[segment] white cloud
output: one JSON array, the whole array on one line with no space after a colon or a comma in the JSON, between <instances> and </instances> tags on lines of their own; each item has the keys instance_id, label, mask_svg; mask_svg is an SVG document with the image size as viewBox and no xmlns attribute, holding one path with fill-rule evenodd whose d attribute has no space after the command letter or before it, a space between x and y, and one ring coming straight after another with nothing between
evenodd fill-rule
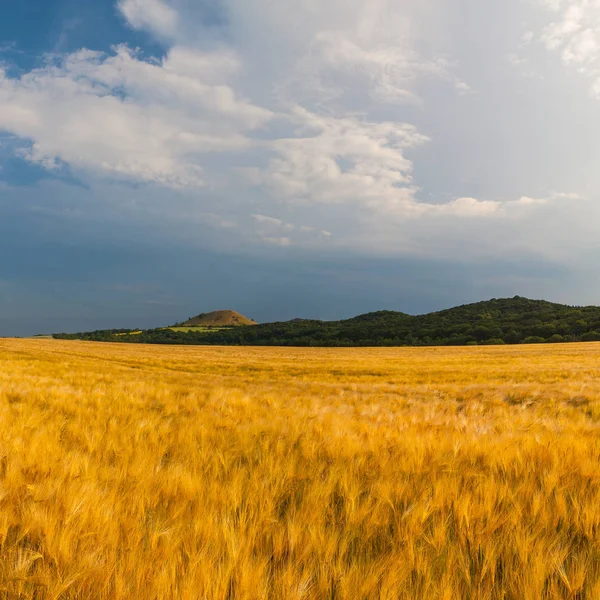
<instances>
[{"instance_id":1,"label":"white cloud","mask_svg":"<svg viewBox=\"0 0 600 600\"><path fill-rule=\"evenodd\" d=\"M511 202L483 201L472 198L460 198L444 204L432 204L418 201L419 190L413 180L413 162L406 157L407 152L428 142L428 138L418 132L416 128L405 123L371 122L356 117L336 118L319 116L297 107L293 116L297 124L294 137L274 141L273 146L280 156L271 160L265 179L266 185L275 198L284 198L302 205L326 204L351 206L379 214L384 219L401 220L427 217L433 215L488 216L518 204L543 203L524 198Z\"/></svg>"},{"instance_id":2,"label":"white cloud","mask_svg":"<svg viewBox=\"0 0 600 600\"><path fill-rule=\"evenodd\" d=\"M279 245L289 246L297 244L304 245L312 245L317 241L332 237L332 233L326 230L320 230L312 226L304 225L298 225L273 217L261 214L252 214L251 216L255 223L255 231L258 238L264 242L271 243L279 242ZM285 239L285 243L280 242ZM282 236L282 232L286 235Z\"/></svg>"},{"instance_id":3,"label":"white cloud","mask_svg":"<svg viewBox=\"0 0 600 600\"><path fill-rule=\"evenodd\" d=\"M591 94L595 97L600 97L600 5L597 1L585 0L566 0L562 1L549 1L544 5L554 14L558 13L558 19L554 19L546 25L540 37L541 41L549 51L558 52L564 64L577 69L580 73L591 79Z\"/></svg>"},{"instance_id":4,"label":"white cloud","mask_svg":"<svg viewBox=\"0 0 600 600\"><path fill-rule=\"evenodd\" d=\"M422 81L439 79L448 82L462 94L471 88L455 74L452 62L443 50L430 43L428 53L418 47L417 40L423 30L435 34L436 29L428 12L434 12L437 0L429 0L420 6L416 3L391 0L330 0L320 3L304 0L294 3L294 21L290 27L290 7L286 2L274 3L269 0L229 0L227 4L234 28L243 39L258 45L262 52L271 56L267 60L281 77L275 87L280 97L313 108L328 106L352 105L360 99L363 103L399 104L418 101L417 84Z\"/></svg>"},{"instance_id":5,"label":"white cloud","mask_svg":"<svg viewBox=\"0 0 600 600\"><path fill-rule=\"evenodd\" d=\"M405 45L397 44L402 38L396 36L392 41L366 38L349 31L332 30L319 32L310 42L310 51L299 59L287 80L286 85L289 95L298 96L320 103L327 99L336 100L363 87L373 100L391 103L415 101L414 83L421 78L438 78L450 81L461 91L469 91L469 86L452 75L450 66L444 58L427 59Z\"/></svg>"},{"instance_id":6,"label":"white cloud","mask_svg":"<svg viewBox=\"0 0 600 600\"><path fill-rule=\"evenodd\" d=\"M415 95L412 86L419 77L436 77L449 80L462 92L468 87L452 75L448 60L439 56L425 58L413 47L414 25L407 8L386 0L372 2L332 0L318 6L307 0L300 2L294 12L295 27L289 28L289 7L262 0L228 0L229 35L236 38L238 49L222 40L214 42L212 51L197 51L191 30L204 31L197 4L183 0L120 0L118 8L131 26L171 40L171 47L162 61L145 59L122 45L111 55L85 50L66 56L63 61L13 79L3 73L0 82L0 127L32 142L27 158L49 168L65 163L81 169L133 181L150 182L172 187L199 187L212 180L214 159L204 160L208 153L239 153L252 148L257 166L236 165L224 158L217 170L252 174L257 184L264 183L281 195L281 201L294 200L302 186L309 201L343 203L364 193L363 204L372 206L399 201L394 187L404 187L409 195L412 163L402 154L405 148L426 140L413 126L385 121L378 123L347 115L346 109L337 109L335 116L299 106L290 113L272 101L261 107L244 99L240 83L249 72L279 62L268 84L279 99L302 96L296 90L312 88L324 98L324 89L333 86L353 93L361 85L370 97L389 103ZM281 122L300 126L292 136L271 134L253 142L250 134L271 120L276 109ZM268 161L269 153L276 154L265 171L259 163ZM311 93L304 93L306 103L312 106ZM261 52L260 58L251 54L254 48ZM314 136L308 129L322 130Z\"/></svg>"},{"instance_id":7,"label":"white cloud","mask_svg":"<svg viewBox=\"0 0 600 600\"><path fill-rule=\"evenodd\" d=\"M121 0L119 3L119 9L130 25L136 29L148 29L154 32L157 36L168 38L173 38L177 33L179 18L177 11L160 0Z\"/></svg>"},{"instance_id":8,"label":"white cloud","mask_svg":"<svg viewBox=\"0 0 600 600\"><path fill-rule=\"evenodd\" d=\"M263 242L270 244L285 247L292 245L291 239L288 237L280 237L262 236L261 238Z\"/></svg>"},{"instance_id":9,"label":"white cloud","mask_svg":"<svg viewBox=\"0 0 600 600\"><path fill-rule=\"evenodd\" d=\"M264 215L258 214L251 215L254 220L261 224L265 224L279 228L284 226L284 222L282 220Z\"/></svg>"},{"instance_id":10,"label":"white cloud","mask_svg":"<svg viewBox=\"0 0 600 600\"><path fill-rule=\"evenodd\" d=\"M415 190L412 186L412 162L405 157L404 152L427 141L414 127L406 124L386 122L373 123L354 117L336 118L319 116L297 106L292 116L297 125L295 136L273 142L273 147L280 156L271 160L266 176L266 184L276 196L311 203L337 204L342 203L361 204L373 208L384 208L405 207L410 204Z\"/></svg>"},{"instance_id":11,"label":"white cloud","mask_svg":"<svg viewBox=\"0 0 600 600\"><path fill-rule=\"evenodd\" d=\"M445 43L450 34L437 35L438 21L445 21L442 1L402 2L391 0L299 0L295 3L266 0L222 0L226 23L211 28L201 16L206 4L188 0L123 0L118 6L131 27L150 31L168 48L162 58L148 58L122 44L107 54L84 49L17 77L0 70L0 128L26 140L20 154L49 170L59 170L68 163L86 183L125 181L156 187L152 209L157 222L176 218L195 228L201 221L221 234L252 244L259 240L267 245L329 247L389 253L446 253L450 245L457 254L490 247L500 228L509 239L519 223L535 222L534 214L550 215L569 199L541 192L539 185L525 186L513 194L495 192L490 175L512 168L517 159L499 155L506 130L519 137L519 125L504 117L505 83L496 72L490 78L484 47L477 45L478 61L496 87L469 95L471 79L446 50L459 42ZM551 23L536 37L569 64L593 73L599 53L591 9L584 0L551 2ZM532 30L516 35L518 50L498 49L501 62L529 66L535 34ZM183 209L177 211L173 195L158 208L165 187L176 189ZM454 154L460 154L468 167L455 175ZM469 178L482 165L488 169Z\"/></svg>"},{"instance_id":12,"label":"white cloud","mask_svg":"<svg viewBox=\"0 0 600 600\"><path fill-rule=\"evenodd\" d=\"M271 194L276 203L347 205L402 218L424 213L414 198L417 191L412 178L413 163L405 153L428 140L411 124L386 120L371 120L340 107L331 111L301 106L264 108L244 99L236 84L251 67L247 56L242 64L237 51L220 43L216 51L200 52L182 44L187 20L170 5L153 0L125 0L118 6L133 27L148 29L158 35L172 35L177 39L161 61L145 59L122 45L110 55L84 50L68 56L61 62L14 79L4 76L0 83L0 126L32 142L27 158L51 169L65 163L97 174L172 187L231 186L232 182L216 176L214 153L224 153L216 171L234 174ZM290 78L271 82L275 91L287 90L288 95L308 72L321 81L322 86L313 79L301 83L326 96L325 88L333 85L353 93L359 85L367 90L366 97L386 103L414 96L413 85L419 77L434 77L451 82L461 92L469 88L452 75L449 62L442 57L424 58L412 46L413 28L406 9L384 0L366 4L356 1L345 3L335 0L329 5L318 6L302 1L295 16L298 24L283 47ZM281 26L265 37L255 30L262 21L271 26L287 23L288 11L259 0L254 3L262 19L240 20L247 12L247 5L231 0L232 29L242 38L250 33L254 42L273 43L282 32ZM250 134L276 118L282 131L265 132L260 141ZM231 155L248 154L255 166L236 165ZM311 106L310 94L304 94L304 101Z\"/></svg>"},{"instance_id":13,"label":"white cloud","mask_svg":"<svg viewBox=\"0 0 600 600\"><path fill-rule=\"evenodd\" d=\"M176 48L160 62L144 60L122 45L109 55L84 50L68 56L57 64L34 70L14 80L0 70L0 128L33 142L28 157L44 166L52 165L59 159L75 167L132 181L154 183L174 187L196 187L204 184L203 157L208 153L245 149L252 143L246 134L267 122L271 116L270 112L238 97L231 87L219 80L235 68L235 61L231 54L202 54Z\"/></svg>"},{"instance_id":14,"label":"white cloud","mask_svg":"<svg viewBox=\"0 0 600 600\"><path fill-rule=\"evenodd\" d=\"M561 19L552 23L546 27L542 36L542 40L549 49L554 50L569 43L576 38L582 27L582 23L587 17L583 4L574 3L569 5L563 14Z\"/></svg>"},{"instance_id":15,"label":"white cloud","mask_svg":"<svg viewBox=\"0 0 600 600\"><path fill-rule=\"evenodd\" d=\"M500 258L520 261L533 256L559 264L576 264L581 257L581 249L590 250L589 236L598 211L594 204L571 194L551 194L542 198L523 197L515 200L483 200L472 198L459 198L450 203L435 205L420 205L413 218L407 220L389 217L383 222L370 221L362 230L356 230L352 239L337 240L337 247L352 248L356 251L376 254L384 249L392 249L405 256L436 258L442 257L465 261L493 260ZM581 239L571 234L576 222L580 232L586 232Z\"/></svg>"}]
</instances>

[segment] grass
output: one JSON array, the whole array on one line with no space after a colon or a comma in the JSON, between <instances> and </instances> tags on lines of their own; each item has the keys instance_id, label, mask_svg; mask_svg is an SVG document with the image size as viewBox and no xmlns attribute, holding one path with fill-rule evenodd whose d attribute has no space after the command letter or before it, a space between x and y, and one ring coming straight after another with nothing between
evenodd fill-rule
<instances>
[{"instance_id":1,"label":"grass","mask_svg":"<svg viewBox=\"0 0 600 600\"><path fill-rule=\"evenodd\" d=\"M183 332L185 333L189 332L204 333L209 333L223 330L224 329L229 329L230 327L225 326L221 327L215 326L185 326L181 327L173 327L165 328L177 332Z\"/></svg>"},{"instance_id":2,"label":"grass","mask_svg":"<svg viewBox=\"0 0 600 600\"><path fill-rule=\"evenodd\" d=\"M142 329L137 331L133 331L126 333L119 333L113 334L117 337L122 337L132 335L139 335L143 333Z\"/></svg>"},{"instance_id":3,"label":"grass","mask_svg":"<svg viewBox=\"0 0 600 600\"><path fill-rule=\"evenodd\" d=\"M43 340L0 340L0 599L236 599L477 599L484 600L597 599L600 595L600 345L418 349L300 349L131 346Z\"/></svg>"},{"instance_id":4,"label":"grass","mask_svg":"<svg viewBox=\"0 0 600 600\"><path fill-rule=\"evenodd\" d=\"M184 326L182 327L170 327L164 328L172 331L185 333L189 332L204 333L208 333L216 331L220 331L224 329L228 329L228 327L220 327L192 326ZM142 330L126 333L118 333L113 335L118 337L122 337L130 335L139 335L145 332Z\"/></svg>"}]
</instances>

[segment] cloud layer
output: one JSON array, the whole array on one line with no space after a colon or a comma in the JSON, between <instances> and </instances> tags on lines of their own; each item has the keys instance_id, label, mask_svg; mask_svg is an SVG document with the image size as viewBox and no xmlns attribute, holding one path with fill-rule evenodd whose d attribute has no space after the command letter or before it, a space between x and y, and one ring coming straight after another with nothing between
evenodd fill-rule
<instances>
[{"instance_id":1,"label":"cloud layer","mask_svg":"<svg viewBox=\"0 0 600 600\"><path fill-rule=\"evenodd\" d=\"M474 256L517 253L552 255L552 249L540 236L522 234L537 223L550 223L574 206L580 206L586 190L546 188L525 184L518 194L509 197L489 187L476 194L463 172L448 175L444 195L427 191L431 183L419 167L435 160L440 171L458 155L475 164L483 158L466 142L472 135L480 146L488 128L491 162L506 116L495 116L492 104L499 85L461 64L459 56L474 43L439 25L448 17L442 1L340 0L295 2L292 16L289 3L266 0L225 0L211 3L186 0L121 0L116 6L129 27L149 33L165 49L161 56L150 56L123 43L106 54L88 48L66 55L48 56L45 65L17 75L0 67L0 129L18 138L18 155L54 174L68 168L85 186L110 182L124 199L132 186L152 186L187 207L164 206L171 218L193 219L251 245L354 250L363 253ZM536 0L537 30L527 29L497 55L509 56L506 69L522 67L524 50L538 44L590 79L592 94L600 96L600 9L590 0ZM460 147L442 144L436 131L466 140ZM513 169L507 152L495 171ZM515 141L521 133L518 122L513 123ZM564 245L577 247L577 239L568 239Z\"/></svg>"}]
</instances>

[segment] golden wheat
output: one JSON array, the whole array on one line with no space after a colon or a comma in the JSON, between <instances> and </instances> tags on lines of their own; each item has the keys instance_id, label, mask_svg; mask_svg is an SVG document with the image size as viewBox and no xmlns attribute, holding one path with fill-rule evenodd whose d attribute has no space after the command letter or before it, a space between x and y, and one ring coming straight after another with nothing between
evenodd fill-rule
<instances>
[{"instance_id":1,"label":"golden wheat","mask_svg":"<svg viewBox=\"0 0 600 600\"><path fill-rule=\"evenodd\" d=\"M341 349L183 348L0 339L0 599L206 599L339 599L491 599L600 599L600 345L427 349Z\"/></svg>"}]
</instances>

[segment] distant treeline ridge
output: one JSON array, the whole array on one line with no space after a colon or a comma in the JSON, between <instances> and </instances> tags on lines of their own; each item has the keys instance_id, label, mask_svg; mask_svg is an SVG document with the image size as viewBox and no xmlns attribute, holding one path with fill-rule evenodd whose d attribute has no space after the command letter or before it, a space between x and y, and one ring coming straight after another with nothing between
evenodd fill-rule
<instances>
[{"instance_id":1,"label":"distant treeline ridge","mask_svg":"<svg viewBox=\"0 0 600 600\"><path fill-rule=\"evenodd\" d=\"M497 299L461 306L438 312L415 316L393 311L379 311L340 321L297 320L250 326L231 327L223 329L182 332L169 329L137 330L106 330L74 334L56 334L54 338L129 343L209 345L318 346L340 347L347 346L446 346L600 341L600 306L574 307L516 296L510 299Z\"/></svg>"}]
</instances>

